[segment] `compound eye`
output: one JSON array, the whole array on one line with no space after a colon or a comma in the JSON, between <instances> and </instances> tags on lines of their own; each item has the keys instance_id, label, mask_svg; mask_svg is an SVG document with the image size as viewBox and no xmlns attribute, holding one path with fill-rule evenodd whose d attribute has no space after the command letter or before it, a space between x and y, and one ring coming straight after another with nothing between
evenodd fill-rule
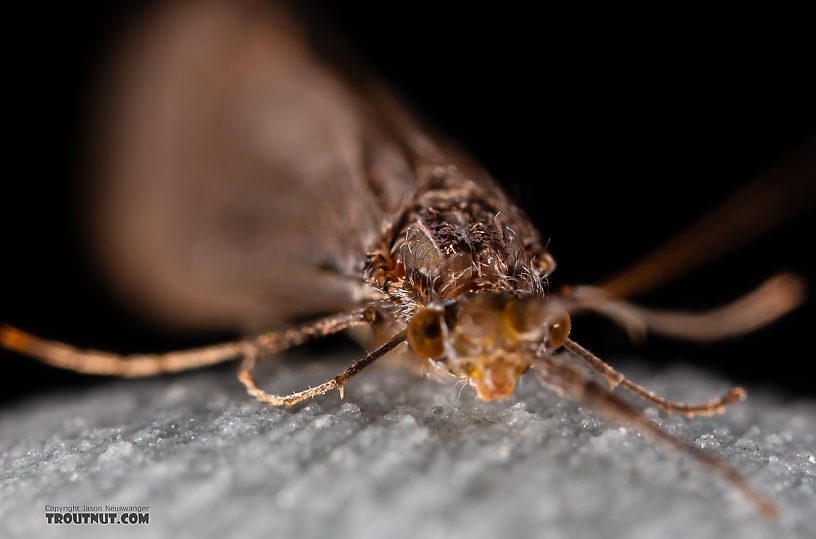
<instances>
[{"instance_id":1,"label":"compound eye","mask_svg":"<svg viewBox=\"0 0 816 539\"><path fill-rule=\"evenodd\" d=\"M417 313L409 323L407 337L411 349L419 355L425 358L438 358L443 355L444 351L441 313L430 309L426 309Z\"/></svg>"},{"instance_id":2,"label":"compound eye","mask_svg":"<svg viewBox=\"0 0 816 539\"><path fill-rule=\"evenodd\" d=\"M565 342L570 334L571 326L571 320L565 309L559 307L547 315L546 322L548 334L548 343L552 350L560 348Z\"/></svg>"}]
</instances>

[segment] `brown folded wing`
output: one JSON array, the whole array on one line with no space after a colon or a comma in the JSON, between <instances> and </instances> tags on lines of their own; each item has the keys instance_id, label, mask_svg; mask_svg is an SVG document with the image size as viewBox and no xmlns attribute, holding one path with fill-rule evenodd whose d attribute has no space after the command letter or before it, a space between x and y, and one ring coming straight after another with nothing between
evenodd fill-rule
<instances>
[{"instance_id":1,"label":"brown folded wing","mask_svg":"<svg viewBox=\"0 0 816 539\"><path fill-rule=\"evenodd\" d=\"M308 37L282 9L250 3L180 2L152 14L136 27L115 61L105 94L95 150L97 167L88 207L90 229L104 271L128 300L159 321L186 328L252 330L322 313L346 310L358 303L363 293L360 277L366 247L374 241L414 184L409 158L378 119L379 111L359 98L354 87L307 46Z\"/></svg>"}]
</instances>

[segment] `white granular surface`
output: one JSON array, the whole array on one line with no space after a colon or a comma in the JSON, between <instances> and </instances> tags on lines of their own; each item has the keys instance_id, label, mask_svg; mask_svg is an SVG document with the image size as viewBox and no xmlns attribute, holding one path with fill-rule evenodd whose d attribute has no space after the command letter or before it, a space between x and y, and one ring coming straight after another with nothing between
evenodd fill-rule
<instances>
[{"instance_id":1,"label":"white granular surface","mask_svg":"<svg viewBox=\"0 0 816 539\"><path fill-rule=\"evenodd\" d=\"M525 377L512 400L483 403L475 400L470 390L424 378L400 369L377 365L348 384L344 401L334 392L291 409L277 409L251 401L234 377L234 366L150 380L113 381L90 390L66 392L26 401L0 411L0 534L4 537L221 537L410 538L617 537L652 539L663 537L727 538L816 537L816 402L786 400L749 386L749 399L717 417L688 419L646 411L668 430L726 459L782 507L781 521L766 522L741 494L691 459L667 453L654 443L544 390L532 376ZM636 363L623 363L624 373L672 399L707 400L724 392L730 383L704 372L678 367L657 373ZM343 351L343 358L293 357L262 369L257 380L269 390L284 392L328 379L353 359ZM149 525L47 525L45 505L149 505Z\"/></svg>"}]
</instances>

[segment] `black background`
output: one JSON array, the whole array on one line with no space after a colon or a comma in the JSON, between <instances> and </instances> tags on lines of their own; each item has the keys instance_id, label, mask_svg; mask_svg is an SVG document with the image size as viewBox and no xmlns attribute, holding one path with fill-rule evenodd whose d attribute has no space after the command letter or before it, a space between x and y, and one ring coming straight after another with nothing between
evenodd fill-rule
<instances>
[{"instance_id":1,"label":"black background","mask_svg":"<svg viewBox=\"0 0 816 539\"><path fill-rule=\"evenodd\" d=\"M593 283L628 264L678 231L814 133L813 48L794 26L795 14L776 27L766 18L751 26L729 19L699 25L709 14L662 15L651 13L568 14L559 12L533 13L508 4L479 9L446 7L421 0L388 9L385 3L325 3L324 13L414 107L469 149L521 204L545 236L559 265L553 284ZM2 194L0 318L37 333L81 345L128 352L164 350L221 339L224 335L178 336L134 317L108 293L88 263L78 228L77 185L83 175L81 158L97 70L139 3L132 2L114 6L104 4L19 6L6 14L5 106L6 162ZM795 394L816 394L812 380L814 307L812 301L773 325L743 338L705 346L654 338L638 350L605 321L581 318L574 323L573 337L605 357L637 353L658 365L681 359L724 374L735 382L774 386ZM703 308L731 300L779 270L791 270L813 282L812 244L814 212L790 222L734 254L642 298L643 303L658 307ZM2 351L1 401L7 402L69 386L88 386L106 381L55 370Z\"/></svg>"}]
</instances>

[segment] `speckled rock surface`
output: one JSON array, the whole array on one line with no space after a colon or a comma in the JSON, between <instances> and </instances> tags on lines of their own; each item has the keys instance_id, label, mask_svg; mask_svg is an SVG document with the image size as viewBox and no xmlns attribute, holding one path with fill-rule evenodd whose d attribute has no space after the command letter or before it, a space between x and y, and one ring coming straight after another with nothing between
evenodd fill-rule
<instances>
[{"instance_id":1,"label":"speckled rock surface","mask_svg":"<svg viewBox=\"0 0 816 539\"><path fill-rule=\"evenodd\" d=\"M150 380L115 381L90 390L58 393L23 402L0 411L0 528L4 537L356 537L461 537L465 538L558 537L697 538L816 537L816 402L787 400L748 386L749 399L717 417L688 419L663 415L648 407L646 413L673 432L725 458L779 504L783 512L780 522L765 521L744 497L690 458L670 455L654 443L542 389L533 376L526 376L510 401L481 403L452 383L440 383L397 368L378 365L348 384L344 401L334 392L291 409L275 409L250 400L234 377L234 366ZM678 367L657 373L637 363L616 362L629 376L666 396L686 400L706 400L723 392L730 384L704 372ZM291 356L262 368L257 380L268 389L281 392L327 379L353 358ZM150 506L148 525L47 525L45 505Z\"/></svg>"}]
</instances>

